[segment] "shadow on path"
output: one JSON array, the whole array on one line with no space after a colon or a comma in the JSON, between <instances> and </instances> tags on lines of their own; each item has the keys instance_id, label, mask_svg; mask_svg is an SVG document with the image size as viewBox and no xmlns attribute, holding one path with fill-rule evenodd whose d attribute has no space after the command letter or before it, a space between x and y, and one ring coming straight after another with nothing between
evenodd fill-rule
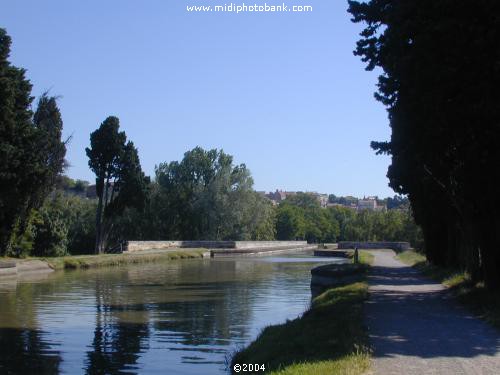
<instances>
[{"instance_id":1,"label":"shadow on path","mask_svg":"<svg viewBox=\"0 0 500 375\"><path fill-rule=\"evenodd\" d=\"M376 374L500 374L500 336L498 331L478 319L455 302L443 285L422 276L415 270L395 260L393 251L374 251L375 261L369 275L370 291L370 298L366 305L367 323L374 352L373 368Z\"/></svg>"}]
</instances>

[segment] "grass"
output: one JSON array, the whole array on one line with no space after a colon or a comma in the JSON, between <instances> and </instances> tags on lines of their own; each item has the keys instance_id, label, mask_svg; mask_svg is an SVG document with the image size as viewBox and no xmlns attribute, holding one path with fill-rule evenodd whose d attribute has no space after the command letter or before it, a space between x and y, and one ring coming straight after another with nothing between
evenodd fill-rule
<instances>
[{"instance_id":1,"label":"grass","mask_svg":"<svg viewBox=\"0 0 500 375\"><path fill-rule=\"evenodd\" d=\"M397 255L396 258L404 263L421 271L426 276L438 281L451 288L457 287L471 282L469 275L467 273L458 271L453 269L449 269L435 266L427 262L426 256L413 250L407 250Z\"/></svg>"},{"instance_id":2,"label":"grass","mask_svg":"<svg viewBox=\"0 0 500 375\"><path fill-rule=\"evenodd\" d=\"M421 271L424 275L440 282L449 287L456 297L458 301L467 307L479 317L485 320L500 330L500 294L486 289L483 283L476 283L471 280L469 274L455 270L438 267L428 263L424 255L415 252L410 250L400 253L396 258L409 265Z\"/></svg>"},{"instance_id":3,"label":"grass","mask_svg":"<svg viewBox=\"0 0 500 375\"><path fill-rule=\"evenodd\" d=\"M407 250L400 253L395 258L406 264L410 266L413 266L418 263L426 261L426 257L423 255L413 250Z\"/></svg>"},{"instance_id":4,"label":"grass","mask_svg":"<svg viewBox=\"0 0 500 375\"><path fill-rule=\"evenodd\" d=\"M359 251L358 255L360 264L370 265L372 264L374 259L374 255L369 251L365 250L357 250ZM350 250L347 252L347 256L349 259L353 259L354 255L354 250Z\"/></svg>"},{"instance_id":5,"label":"grass","mask_svg":"<svg viewBox=\"0 0 500 375\"><path fill-rule=\"evenodd\" d=\"M367 332L363 324L363 303L368 297L368 286L365 280L364 272L360 272L359 281L343 286L328 289L312 300L311 308L300 317L279 325L270 326L264 329L257 339L246 348L235 354L232 360L232 364L254 363L265 364L266 374L273 375L308 375L337 374L358 375L366 372L369 368L370 356ZM374 258L368 252L360 252L360 260L368 263Z\"/></svg>"},{"instance_id":6,"label":"grass","mask_svg":"<svg viewBox=\"0 0 500 375\"><path fill-rule=\"evenodd\" d=\"M81 269L103 267L122 266L120 265L147 263L169 260L184 259L201 258L206 249L192 249L188 250L184 250L142 254L107 254L95 255L73 256L56 257L52 258L38 258L47 262L52 268L57 270L64 269Z\"/></svg>"},{"instance_id":7,"label":"grass","mask_svg":"<svg viewBox=\"0 0 500 375\"><path fill-rule=\"evenodd\" d=\"M373 264L374 256L373 254L368 251L364 250L359 250L359 259L360 263L364 264L369 265Z\"/></svg>"}]
</instances>

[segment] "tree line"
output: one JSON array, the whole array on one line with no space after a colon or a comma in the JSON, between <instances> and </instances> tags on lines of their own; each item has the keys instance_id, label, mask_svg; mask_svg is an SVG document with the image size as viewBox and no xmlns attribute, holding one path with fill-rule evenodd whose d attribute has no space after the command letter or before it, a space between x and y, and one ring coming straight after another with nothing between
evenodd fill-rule
<instances>
[{"instance_id":1,"label":"tree line","mask_svg":"<svg viewBox=\"0 0 500 375\"><path fill-rule=\"evenodd\" d=\"M312 243L327 243L341 241L408 241L416 248L422 248L422 238L420 230L415 224L410 211L405 209L394 209L383 211L362 210L358 211L349 207L337 206L322 208L314 196L306 193L299 193L282 202L277 209L276 230L276 239L283 240L302 239Z\"/></svg>"},{"instance_id":2,"label":"tree line","mask_svg":"<svg viewBox=\"0 0 500 375\"><path fill-rule=\"evenodd\" d=\"M35 112L31 111L31 84L25 77L25 70L11 65L8 60L10 39L4 30L0 30L0 155L4 161L0 166L0 255L34 256L58 256L67 254L98 253L108 251L127 240L306 240L312 243L333 242L340 240L409 240L416 246L421 246L420 232L414 223L408 210L390 210L386 212L357 211L346 207L322 208L314 195L303 193L290 197L277 206L254 190L252 176L245 164L235 164L232 156L218 149L205 150L199 147L186 152L180 161L163 162L156 166L154 178L147 177L142 170L138 150L120 127L120 120L115 116L108 116L90 136L90 144L86 151L89 167L96 176L94 194L85 194L91 187L86 181L74 181L64 175L67 140L62 139L63 122L57 103L57 98L44 94L39 98ZM342 197L331 196L332 200L349 201Z\"/></svg>"},{"instance_id":3,"label":"tree line","mask_svg":"<svg viewBox=\"0 0 500 375\"><path fill-rule=\"evenodd\" d=\"M11 40L4 29L0 29L0 198L0 248L2 253L15 251L19 244L31 240L33 223L41 227L58 224L45 222L46 216L42 213L36 216L35 209L40 207L54 186L55 180L65 166L66 141L62 140L62 118L55 99L46 93L39 98L34 112L31 106L34 99L31 95L32 84L25 76L25 70L11 65L8 59L10 51Z\"/></svg>"},{"instance_id":4,"label":"tree line","mask_svg":"<svg viewBox=\"0 0 500 375\"><path fill-rule=\"evenodd\" d=\"M498 44L500 33L500 3L494 0L479 1L427 0L420 1L383 0L372 0L365 2L349 1L349 9L354 21L366 23L355 51L367 65L367 70L382 68L376 98L387 107L392 133L390 142L373 142L372 146L377 152L391 155L393 159L388 171L391 186L397 193L408 195L416 222L422 227L427 258L434 264L468 271L474 281L483 281L491 289L500 289L500 229L498 191L500 152L500 115L497 92L500 73L500 51Z\"/></svg>"}]
</instances>

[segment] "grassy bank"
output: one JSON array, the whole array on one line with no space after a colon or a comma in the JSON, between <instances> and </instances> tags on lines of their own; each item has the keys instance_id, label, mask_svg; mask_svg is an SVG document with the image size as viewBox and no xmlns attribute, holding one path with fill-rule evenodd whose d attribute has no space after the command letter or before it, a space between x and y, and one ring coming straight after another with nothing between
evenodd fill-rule
<instances>
[{"instance_id":1,"label":"grassy bank","mask_svg":"<svg viewBox=\"0 0 500 375\"><path fill-rule=\"evenodd\" d=\"M246 348L235 355L232 360L231 369L234 364L253 363L265 364L267 375L305 375L340 374L355 375L364 373L368 370L370 358L367 333L363 324L363 303L368 297L368 286L365 280L364 272L360 272L358 282L343 286L328 289L314 299L310 309L300 317L280 325L270 326L264 329L257 339ZM360 252L360 260L368 264L373 259L372 255L366 252Z\"/></svg>"},{"instance_id":2,"label":"grassy bank","mask_svg":"<svg viewBox=\"0 0 500 375\"><path fill-rule=\"evenodd\" d=\"M374 255L369 251L365 250L360 250L359 253L359 262L366 265L370 265L372 264L374 259Z\"/></svg>"},{"instance_id":3,"label":"grassy bank","mask_svg":"<svg viewBox=\"0 0 500 375\"><path fill-rule=\"evenodd\" d=\"M52 268L57 270L62 269L79 269L103 267L122 266L120 265L147 263L179 259L183 259L202 258L206 249L180 249L176 251L136 254L106 254L96 255L70 256L50 258L40 258L48 263Z\"/></svg>"},{"instance_id":4,"label":"grassy bank","mask_svg":"<svg viewBox=\"0 0 500 375\"><path fill-rule=\"evenodd\" d=\"M456 270L443 268L432 265L428 263L424 255L411 251L406 251L399 254L396 258L409 265L419 270L425 275L444 284L450 288L460 302L469 308L477 315L490 323L500 329L500 294L489 291L485 288L483 283L474 283L466 272L460 272Z\"/></svg>"}]
</instances>

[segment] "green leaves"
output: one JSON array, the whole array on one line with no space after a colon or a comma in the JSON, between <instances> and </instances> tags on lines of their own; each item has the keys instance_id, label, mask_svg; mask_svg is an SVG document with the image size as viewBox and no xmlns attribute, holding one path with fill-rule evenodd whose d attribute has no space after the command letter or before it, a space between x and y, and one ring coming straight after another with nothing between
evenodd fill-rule
<instances>
[{"instance_id":1,"label":"green leaves","mask_svg":"<svg viewBox=\"0 0 500 375\"><path fill-rule=\"evenodd\" d=\"M119 118L110 115L100 126L100 127L90 135L91 148L86 148L86 153L89 159L89 167L96 175L98 179L102 179L103 183L105 179L111 179L117 177L119 166L120 158L123 152L124 145L126 140L126 136L124 132L119 132Z\"/></svg>"},{"instance_id":2,"label":"green leaves","mask_svg":"<svg viewBox=\"0 0 500 375\"><path fill-rule=\"evenodd\" d=\"M99 201L96 218L96 252L102 252L106 248L108 240L112 234L113 222L123 213L126 208L131 207L142 210L147 199L149 180L142 171L137 150L131 141L126 143L126 133L119 131L119 118L110 115L101 124L99 128L90 135L91 148L86 148L86 153L89 159L89 166L96 175L96 191Z\"/></svg>"},{"instance_id":3,"label":"green leaves","mask_svg":"<svg viewBox=\"0 0 500 375\"><path fill-rule=\"evenodd\" d=\"M392 155L392 163L388 171L390 185L397 193L408 194L416 220L422 227L426 242L427 259L441 266L470 269L473 274L483 274L489 287L500 288L500 252L497 245L500 239L500 224L497 219L499 206L490 199L498 193L500 153L500 115L497 92L500 75L500 49L496 47L500 38L500 20L497 16L500 12L500 2L492 0L479 2L446 0L434 1L371 0L365 2L349 1L349 11L353 16L353 21L366 23L355 52L367 65L367 69L382 68L376 98L387 107L392 133L390 142L371 142L377 153Z\"/></svg>"},{"instance_id":4,"label":"green leaves","mask_svg":"<svg viewBox=\"0 0 500 375\"><path fill-rule=\"evenodd\" d=\"M66 150L65 143L61 139L62 128L63 124L56 100L44 93L39 100L34 116L31 110L31 83L25 77L25 70L12 66L8 60L11 41L5 30L0 28L0 189L0 255L14 246L26 231L32 210L40 207L49 192L53 189L56 177L63 171Z\"/></svg>"},{"instance_id":5,"label":"green leaves","mask_svg":"<svg viewBox=\"0 0 500 375\"><path fill-rule=\"evenodd\" d=\"M183 160L160 164L156 169L156 180L159 189L153 199L155 210L162 213L156 222L162 235L182 239L207 239L220 240L270 239L274 238L274 213L269 203L253 191L253 180L249 171L244 164L234 165L232 156L216 149L207 150L197 147L185 153Z\"/></svg>"}]
</instances>

